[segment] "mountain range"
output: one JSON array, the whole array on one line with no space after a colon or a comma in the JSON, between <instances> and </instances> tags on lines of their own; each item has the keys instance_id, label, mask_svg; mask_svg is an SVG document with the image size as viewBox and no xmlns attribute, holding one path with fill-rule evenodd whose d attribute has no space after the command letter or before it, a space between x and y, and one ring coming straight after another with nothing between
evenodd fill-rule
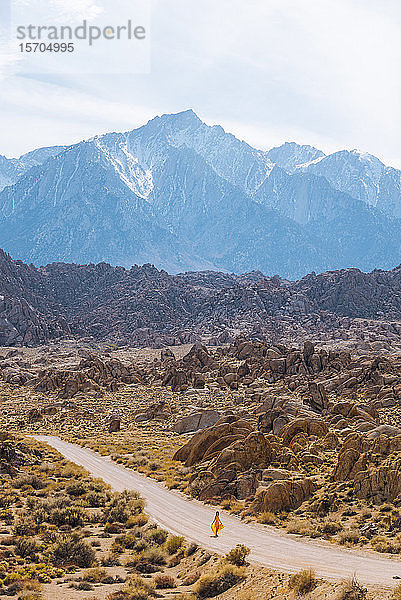
<instances>
[{"instance_id":1,"label":"mountain range","mask_svg":"<svg viewBox=\"0 0 401 600\"><path fill-rule=\"evenodd\" d=\"M328 155L313 147L291 143L266 151L257 150L217 126L208 126L191 110L154 118L139 129L122 133L108 133L74 145L37 149L17 159L0 158L0 246L17 258L40 266L52 262L98 263L102 262L129 267L134 264L150 263L171 273L200 270L216 270L238 273L259 270L266 274L296 279L310 272L352 267L367 271L377 268L392 268L401 262L401 171L385 165L375 157L355 150L338 152Z\"/></svg>"},{"instance_id":2,"label":"mountain range","mask_svg":"<svg viewBox=\"0 0 401 600\"><path fill-rule=\"evenodd\" d=\"M324 342L356 343L359 350L372 343L401 343L401 266L390 271L361 272L356 268L309 275L295 282L277 277L268 277L257 271L241 275L210 271L202 271L171 275L148 264L127 269L103 263L85 265L54 263L38 268L13 259L0 249L0 346L41 344L53 340L74 338L87 341L91 344L114 342L140 347L174 345L201 340L211 344L221 344L232 341L240 332L257 339L264 338L291 344L310 338Z\"/></svg>"}]
</instances>

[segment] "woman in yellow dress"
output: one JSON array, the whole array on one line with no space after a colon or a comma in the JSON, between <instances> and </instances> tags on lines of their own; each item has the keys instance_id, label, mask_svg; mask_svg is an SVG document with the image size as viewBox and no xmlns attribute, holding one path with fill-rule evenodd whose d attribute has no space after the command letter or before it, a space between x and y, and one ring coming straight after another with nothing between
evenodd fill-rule
<instances>
[{"instance_id":1,"label":"woman in yellow dress","mask_svg":"<svg viewBox=\"0 0 401 600\"><path fill-rule=\"evenodd\" d=\"M213 523L211 524L211 528L215 537L218 537L218 534L220 530L224 528L224 525L221 523L219 515L219 514L218 510L215 515L215 517Z\"/></svg>"}]
</instances>

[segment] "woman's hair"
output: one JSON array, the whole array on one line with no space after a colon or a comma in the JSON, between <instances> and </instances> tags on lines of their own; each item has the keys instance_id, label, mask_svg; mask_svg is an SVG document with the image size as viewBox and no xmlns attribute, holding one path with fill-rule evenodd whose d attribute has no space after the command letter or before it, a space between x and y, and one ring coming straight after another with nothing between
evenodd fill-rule
<instances>
[{"instance_id":1,"label":"woman's hair","mask_svg":"<svg viewBox=\"0 0 401 600\"><path fill-rule=\"evenodd\" d=\"M220 515L219 514L219 511L216 511L216 516Z\"/></svg>"}]
</instances>

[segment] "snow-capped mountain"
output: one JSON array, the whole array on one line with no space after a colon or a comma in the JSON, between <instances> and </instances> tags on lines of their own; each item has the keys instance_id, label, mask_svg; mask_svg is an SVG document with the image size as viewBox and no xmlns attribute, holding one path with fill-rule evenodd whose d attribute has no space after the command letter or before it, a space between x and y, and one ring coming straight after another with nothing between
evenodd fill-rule
<instances>
[{"instance_id":1,"label":"snow-capped mountain","mask_svg":"<svg viewBox=\"0 0 401 600\"><path fill-rule=\"evenodd\" d=\"M23 155L18 158L9 158L0 155L0 191L5 187L13 184L26 172L33 167L44 163L48 158L56 155L65 148L61 146L55 146L53 147L39 148Z\"/></svg>"},{"instance_id":2,"label":"snow-capped mountain","mask_svg":"<svg viewBox=\"0 0 401 600\"><path fill-rule=\"evenodd\" d=\"M266 152L255 149L217 126L207 126L190 110L178 114L158 116L137 130L103 135L71 146L40 149L17 159L0 159L0 182L4 188L0 193L0 246L18 258L38 264L58 261L86 263L104 261L125 266L137 263L151 262L172 272L216 268L238 272L258 269L268 274L296 277L307 272L354 266L366 269L391 267L401 262L401 230L398 219L401 208L399 171L386 167L376 159L345 152L326 156L316 148L289 143ZM357 185L357 168L364 182Z\"/></svg>"},{"instance_id":3,"label":"snow-capped mountain","mask_svg":"<svg viewBox=\"0 0 401 600\"><path fill-rule=\"evenodd\" d=\"M287 142L280 146L270 149L267 153L267 155L273 163L278 165L290 173L294 171L297 167L321 158L325 156L323 152L309 145L300 145L293 142Z\"/></svg>"},{"instance_id":4,"label":"snow-capped mountain","mask_svg":"<svg viewBox=\"0 0 401 600\"><path fill-rule=\"evenodd\" d=\"M301 172L324 177L332 187L383 211L387 214L398 218L401 217L401 171L386 165L373 155L356 150L343 150L326 156L324 153L310 146L303 146L293 143L286 143L281 146L270 150L267 154L271 160L281 166L290 173Z\"/></svg>"}]
</instances>

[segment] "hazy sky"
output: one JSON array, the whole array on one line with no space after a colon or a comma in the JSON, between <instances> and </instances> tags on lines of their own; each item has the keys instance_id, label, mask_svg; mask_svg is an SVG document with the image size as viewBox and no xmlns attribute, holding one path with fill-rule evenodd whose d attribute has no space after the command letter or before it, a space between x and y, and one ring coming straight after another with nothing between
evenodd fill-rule
<instances>
[{"instance_id":1,"label":"hazy sky","mask_svg":"<svg viewBox=\"0 0 401 600\"><path fill-rule=\"evenodd\" d=\"M72 143L100 132L133 129L158 114L192 108L207 124L219 123L239 137L260 148L268 148L288 140L315 145L328 152L343 148L358 148L376 155L387 163L401 168L401 2L397 0L245 0L149 0L151 7L151 70L150 74L102 76L98 75L27 77L18 76L18 64L7 63L7 56L0 57L0 154L15 156L38 146ZM91 10L103 0L47 0L61 8L64 3L77 10Z\"/></svg>"}]
</instances>

